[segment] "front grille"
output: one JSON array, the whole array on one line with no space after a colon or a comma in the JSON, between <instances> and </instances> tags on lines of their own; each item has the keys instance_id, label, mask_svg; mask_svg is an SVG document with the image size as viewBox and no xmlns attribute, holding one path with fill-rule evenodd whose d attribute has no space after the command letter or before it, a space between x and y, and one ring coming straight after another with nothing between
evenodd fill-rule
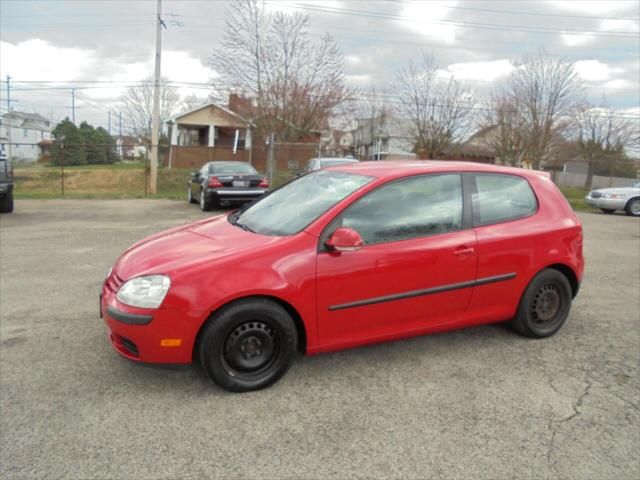
<instances>
[{"instance_id":1,"label":"front grille","mask_svg":"<svg viewBox=\"0 0 640 480\"><path fill-rule=\"evenodd\" d=\"M120 337L120 342L125 349L130 353L135 356L139 356L139 352L137 346L130 340L124 337Z\"/></svg>"},{"instance_id":2,"label":"front grille","mask_svg":"<svg viewBox=\"0 0 640 480\"><path fill-rule=\"evenodd\" d=\"M591 195L592 198L599 198L603 196L603 193L599 191L592 191L590 195Z\"/></svg>"}]
</instances>

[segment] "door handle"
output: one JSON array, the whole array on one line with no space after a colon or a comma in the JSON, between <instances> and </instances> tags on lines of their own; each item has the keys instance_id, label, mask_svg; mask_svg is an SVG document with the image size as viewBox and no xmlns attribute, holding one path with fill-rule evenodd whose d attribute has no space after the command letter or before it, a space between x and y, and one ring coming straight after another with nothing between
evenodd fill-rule
<instances>
[{"instance_id":1,"label":"door handle","mask_svg":"<svg viewBox=\"0 0 640 480\"><path fill-rule=\"evenodd\" d=\"M461 248L453 252L455 256L461 257L465 257L471 255L475 253L475 249L472 247L461 247Z\"/></svg>"}]
</instances>

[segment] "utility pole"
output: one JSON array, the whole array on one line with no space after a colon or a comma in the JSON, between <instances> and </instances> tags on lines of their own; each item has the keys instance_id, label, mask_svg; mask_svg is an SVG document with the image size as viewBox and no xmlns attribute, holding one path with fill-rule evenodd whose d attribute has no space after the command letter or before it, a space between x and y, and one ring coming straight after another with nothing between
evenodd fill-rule
<instances>
[{"instance_id":1,"label":"utility pole","mask_svg":"<svg viewBox=\"0 0 640 480\"><path fill-rule=\"evenodd\" d=\"M155 195L157 191L157 173L158 169L159 137L160 95L161 64L162 34L162 28L167 28L162 19L162 0L157 0L156 38L155 67L154 88L151 146L150 171L150 194Z\"/></svg>"},{"instance_id":2,"label":"utility pole","mask_svg":"<svg viewBox=\"0 0 640 480\"><path fill-rule=\"evenodd\" d=\"M11 78L8 74L6 77L7 89L7 113L10 113L11 109L10 88L10 82ZM8 153L8 160L12 160L12 140L11 138L12 126L9 126L8 131L8 148L9 146Z\"/></svg>"},{"instance_id":3,"label":"utility pole","mask_svg":"<svg viewBox=\"0 0 640 480\"><path fill-rule=\"evenodd\" d=\"M72 103L71 107L72 113L72 122L75 126L75 89L73 88L71 89Z\"/></svg>"},{"instance_id":4,"label":"utility pole","mask_svg":"<svg viewBox=\"0 0 640 480\"><path fill-rule=\"evenodd\" d=\"M124 158L124 148L122 136L122 112L119 112L118 117L119 122L118 129L118 137L119 151L119 155L121 159Z\"/></svg>"}]
</instances>

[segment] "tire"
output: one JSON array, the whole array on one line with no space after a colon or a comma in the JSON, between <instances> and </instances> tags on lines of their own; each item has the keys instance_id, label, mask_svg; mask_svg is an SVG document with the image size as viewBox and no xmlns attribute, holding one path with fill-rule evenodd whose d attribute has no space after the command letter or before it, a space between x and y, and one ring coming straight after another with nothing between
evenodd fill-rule
<instances>
[{"instance_id":1,"label":"tire","mask_svg":"<svg viewBox=\"0 0 640 480\"><path fill-rule=\"evenodd\" d=\"M14 206L13 193L10 193L5 196L1 198L0 199L0 213L12 213L14 209Z\"/></svg>"},{"instance_id":2,"label":"tire","mask_svg":"<svg viewBox=\"0 0 640 480\"><path fill-rule=\"evenodd\" d=\"M197 200L194 198L193 197L191 184L188 184L188 188L187 199L188 203L197 203Z\"/></svg>"},{"instance_id":3,"label":"tire","mask_svg":"<svg viewBox=\"0 0 640 480\"><path fill-rule=\"evenodd\" d=\"M201 186L200 193L200 197L199 202L201 210L205 212L211 210L211 205L205 194L205 189Z\"/></svg>"},{"instance_id":4,"label":"tire","mask_svg":"<svg viewBox=\"0 0 640 480\"><path fill-rule=\"evenodd\" d=\"M628 202L625 208L627 215L631 216L640 217L640 198L633 198L628 201Z\"/></svg>"},{"instance_id":5,"label":"tire","mask_svg":"<svg viewBox=\"0 0 640 480\"><path fill-rule=\"evenodd\" d=\"M607 214L612 214L616 211L613 209L607 209L601 208L601 211Z\"/></svg>"},{"instance_id":6,"label":"tire","mask_svg":"<svg viewBox=\"0 0 640 480\"><path fill-rule=\"evenodd\" d=\"M267 299L248 299L236 302L224 307L210 318L200 336L198 351L200 362L208 375L216 385L230 392L245 392L266 388L278 381L289 370L297 351L298 336L293 320L286 310L279 305Z\"/></svg>"},{"instance_id":7,"label":"tire","mask_svg":"<svg viewBox=\"0 0 640 480\"><path fill-rule=\"evenodd\" d=\"M515 317L511 322L512 327L521 335L532 338L544 338L554 335L563 326L570 312L572 297L572 289L567 277L562 273L553 269L545 269L538 273L529 284L522 297Z\"/></svg>"}]
</instances>

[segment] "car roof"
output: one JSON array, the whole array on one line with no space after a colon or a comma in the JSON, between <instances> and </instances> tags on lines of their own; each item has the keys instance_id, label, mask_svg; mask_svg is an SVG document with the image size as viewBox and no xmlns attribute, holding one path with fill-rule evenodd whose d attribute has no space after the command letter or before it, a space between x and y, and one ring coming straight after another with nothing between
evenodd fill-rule
<instances>
[{"instance_id":1,"label":"car roof","mask_svg":"<svg viewBox=\"0 0 640 480\"><path fill-rule=\"evenodd\" d=\"M330 161L342 161L346 163L347 162L358 162L358 160L354 158L340 157L316 157L311 159L311 160Z\"/></svg>"},{"instance_id":2,"label":"car roof","mask_svg":"<svg viewBox=\"0 0 640 480\"><path fill-rule=\"evenodd\" d=\"M384 160L382 161L372 161L358 162L328 167L327 170L350 172L380 178L394 178L425 173L466 172L516 174L524 177L541 176L549 177L549 173L540 171L499 165L457 161L431 160L416 160L408 161Z\"/></svg>"},{"instance_id":3,"label":"car roof","mask_svg":"<svg viewBox=\"0 0 640 480\"><path fill-rule=\"evenodd\" d=\"M215 164L213 165L222 164L236 164L251 165L247 162L237 161L210 161L212 162L207 162L207 164Z\"/></svg>"}]
</instances>

